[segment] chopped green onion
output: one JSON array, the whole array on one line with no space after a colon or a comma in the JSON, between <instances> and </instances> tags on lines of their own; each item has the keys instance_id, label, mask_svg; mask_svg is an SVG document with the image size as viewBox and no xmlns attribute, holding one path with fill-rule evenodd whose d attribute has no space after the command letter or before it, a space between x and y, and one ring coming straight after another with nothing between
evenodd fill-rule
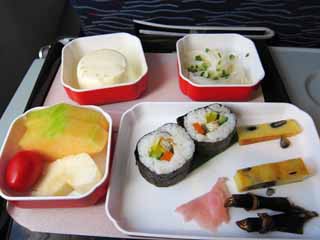
<instances>
[{"instance_id":1,"label":"chopped green onion","mask_svg":"<svg viewBox=\"0 0 320 240\"><path fill-rule=\"evenodd\" d=\"M203 77L205 72L201 72L200 75L202 77Z\"/></svg>"},{"instance_id":2,"label":"chopped green onion","mask_svg":"<svg viewBox=\"0 0 320 240\"><path fill-rule=\"evenodd\" d=\"M201 55L196 55L195 58L196 61L202 61L202 59Z\"/></svg>"},{"instance_id":3,"label":"chopped green onion","mask_svg":"<svg viewBox=\"0 0 320 240\"><path fill-rule=\"evenodd\" d=\"M201 65L204 70L207 70L209 66L210 65L206 63L202 63Z\"/></svg>"},{"instance_id":4,"label":"chopped green onion","mask_svg":"<svg viewBox=\"0 0 320 240\"><path fill-rule=\"evenodd\" d=\"M197 65L195 66L196 65L192 65L188 66L187 70L190 72L197 72Z\"/></svg>"},{"instance_id":5,"label":"chopped green onion","mask_svg":"<svg viewBox=\"0 0 320 240\"><path fill-rule=\"evenodd\" d=\"M211 50L209 48L205 48L205 52L209 52Z\"/></svg>"},{"instance_id":6,"label":"chopped green onion","mask_svg":"<svg viewBox=\"0 0 320 240\"><path fill-rule=\"evenodd\" d=\"M231 60L235 59L235 55L231 54L229 56L230 61Z\"/></svg>"},{"instance_id":7,"label":"chopped green onion","mask_svg":"<svg viewBox=\"0 0 320 240\"><path fill-rule=\"evenodd\" d=\"M216 73L213 71L209 71L208 74L208 78L212 79L213 78L215 77Z\"/></svg>"},{"instance_id":8,"label":"chopped green onion","mask_svg":"<svg viewBox=\"0 0 320 240\"><path fill-rule=\"evenodd\" d=\"M217 53L219 58L222 58L222 56L220 52Z\"/></svg>"}]
</instances>

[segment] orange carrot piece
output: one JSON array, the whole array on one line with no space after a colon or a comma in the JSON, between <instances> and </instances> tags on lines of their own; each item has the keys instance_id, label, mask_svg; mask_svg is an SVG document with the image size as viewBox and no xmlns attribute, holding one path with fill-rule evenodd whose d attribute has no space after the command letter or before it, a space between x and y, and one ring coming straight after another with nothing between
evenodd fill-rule
<instances>
[{"instance_id":1,"label":"orange carrot piece","mask_svg":"<svg viewBox=\"0 0 320 240\"><path fill-rule=\"evenodd\" d=\"M170 161L173 155L174 154L170 151L165 151L163 155L161 156L160 160L169 161Z\"/></svg>"},{"instance_id":2,"label":"orange carrot piece","mask_svg":"<svg viewBox=\"0 0 320 240\"><path fill-rule=\"evenodd\" d=\"M193 126L196 131L200 134L205 135L205 130L201 125L200 123L196 122L197 123L193 123Z\"/></svg>"}]
</instances>

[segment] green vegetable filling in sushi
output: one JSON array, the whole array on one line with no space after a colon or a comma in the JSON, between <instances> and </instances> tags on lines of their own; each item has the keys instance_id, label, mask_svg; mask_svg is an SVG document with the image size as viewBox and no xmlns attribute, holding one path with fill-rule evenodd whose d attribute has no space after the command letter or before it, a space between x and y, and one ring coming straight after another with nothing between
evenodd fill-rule
<instances>
[{"instance_id":1,"label":"green vegetable filling in sushi","mask_svg":"<svg viewBox=\"0 0 320 240\"><path fill-rule=\"evenodd\" d=\"M165 138L161 137L157 139L151 147L149 152L149 156L158 160L166 161L170 161L173 156L174 152L174 148L173 147L174 143L172 139L170 138Z\"/></svg>"},{"instance_id":2,"label":"green vegetable filling in sushi","mask_svg":"<svg viewBox=\"0 0 320 240\"><path fill-rule=\"evenodd\" d=\"M228 121L228 117L213 111L211 112L209 112L205 114L206 123L201 123L197 122L193 123L193 127L196 132L200 134L205 135L209 132L211 132L215 130L220 126L224 124L224 123Z\"/></svg>"}]
</instances>

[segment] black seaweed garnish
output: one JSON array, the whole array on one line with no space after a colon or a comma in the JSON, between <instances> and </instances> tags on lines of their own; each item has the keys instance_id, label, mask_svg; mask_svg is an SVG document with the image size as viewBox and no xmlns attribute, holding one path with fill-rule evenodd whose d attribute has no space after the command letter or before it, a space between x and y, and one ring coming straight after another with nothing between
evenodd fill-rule
<instances>
[{"instance_id":1,"label":"black seaweed garnish","mask_svg":"<svg viewBox=\"0 0 320 240\"><path fill-rule=\"evenodd\" d=\"M267 196L271 196L274 195L276 190L273 188L267 188L266 193Z\"/></svg>"},{"instance_id":2,"label":"black seaweed garnish","mask_svg":"<svg viewBox=\"0 0 320 240\"><path fill-rule=\"evenodd\" d=\"M280 144L281 148L285 148L284 149L289 147L290 145L291 144L289 139L285 137L281 137L280 142Z\"/></svg>"},{"instance_id":3,"label":"black seaweed garnish","mask_svg":"<svg viewBox=\"0 0 320 240\"><path fill-rule=\"evenodd\" d=\"M272 181L268 182L265 182L254 185L251 186L246 189L247 190L251 190L260 188L264 188L271 187L276 185L276 181Z\"/></svg>"},{"instance_id":4,"label":"black seaweed garnish","mask_svg":"<svg viewBox=\"0 0 320 240\"><path fill-rule=\"evenodd\" d=\"M282 126L286 124L288 122L285 120L282 120L278 121L270 123L270 126L273 128L277 128Z\"/></svg>"},{"instance_id":5,"label":"black seaweed garnish","mask_svg":"<svg viewBox=\"0 0 320 240\"><path fill-rule=\"evenodd\" d=\"M249 131L253 131L257 129L257 126L248 126L246 129Z\"/></svg>"}]
</instances>

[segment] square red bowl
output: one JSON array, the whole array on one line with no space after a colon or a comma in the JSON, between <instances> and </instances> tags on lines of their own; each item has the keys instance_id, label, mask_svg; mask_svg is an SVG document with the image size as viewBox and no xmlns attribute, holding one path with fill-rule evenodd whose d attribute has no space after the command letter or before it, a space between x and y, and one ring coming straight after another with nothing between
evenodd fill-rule
<instances>
[{"instance_id":1,"label":"square red bowl","mask_svg":"<svg viewBox=\"0 0 320 240\"><path fill-rule=\"evenodd\" d=\"M100 105L110 103L132 100L138 98L147 87L147 75L148 69L141 42L137 37L127 33L116 33L112 34L108 34L86 37L76 39L64 46L62 53L62 64L61 82L68 96L73 100L81 104L89 104ZM107 87L92 89L83 89L77 88L77 76L76 71L79 60L88 53L100 49L112 49L120 52L127 58L128 64L128 71L133 73L134 77L129 82L112 85Z\"/></svg>"},{"instance_id":2,"label":"square red bowl","mask_svg":"<svg viewBox=\"0 0 320 240\"><path fill-rule=\"evenodd\" d=\"M94 110L101 113L105 117L109 124L108 141L106 148L100 153L94 156L94 158L103 176L99 182L88 192L79 196L50 196L46 197L30 196L18 196L6 189L4 178L8 161L14 154L20 150L17 143L25 131L25 127L23 125L23 117L29 112L36 110L43 109L49 107L40 107L34 108L19 116L12 122L6 136L0 151L0 195L9 202L19 207L26 208L59 208L82 207L92 205L99 201L106 193L109 176L111 140L112 128L112 120L109 114L105 112L100 108L95 106L79 106L81 107Z\"/></svg>"},{"instance_id":3,"label":"square red bowl","mask_svg":"<svg viewBox=\"0 0 320 240\"><path fill-rule=\"evenodd\" d=\"M246 101L250 99L253 93L257 88L260 82L264 77L265 73L255 46L251 40L238 34L190 34L178 40L176 45L178 62L179 84L182 92L193 100L200 101ZM252 82L248 84L218 84L202 85L192 82L187 76L187 70L183 65L183 59L187 51L196 50L204 50L205 48L227 50L239 55L243 56L249 53L249 56L241 59L247 75Z\"/></svg>"}]
</instances>

